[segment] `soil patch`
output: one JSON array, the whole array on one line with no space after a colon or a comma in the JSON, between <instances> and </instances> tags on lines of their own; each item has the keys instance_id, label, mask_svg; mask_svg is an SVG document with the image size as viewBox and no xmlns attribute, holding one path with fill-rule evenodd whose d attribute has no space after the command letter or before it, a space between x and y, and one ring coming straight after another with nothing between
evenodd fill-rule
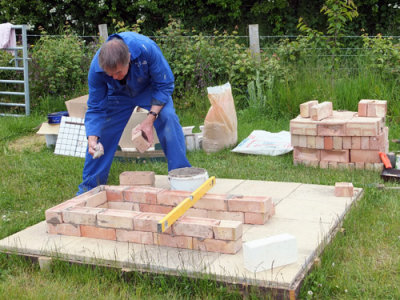
<instances>
[{"instance_id":1,"label":"soil patch","mask_svg":"<svg viewBox=\"0 0 400 300\"><path fill-rule=\"evenodd\" d=\"M31 151L38 152L42 149L46 142L45 136L41 135L34 134L34 135L25 136L18 139L9 143L8 148L15 151L21 152L27 149L30 149Z\"/></svg>"}]
</instances>

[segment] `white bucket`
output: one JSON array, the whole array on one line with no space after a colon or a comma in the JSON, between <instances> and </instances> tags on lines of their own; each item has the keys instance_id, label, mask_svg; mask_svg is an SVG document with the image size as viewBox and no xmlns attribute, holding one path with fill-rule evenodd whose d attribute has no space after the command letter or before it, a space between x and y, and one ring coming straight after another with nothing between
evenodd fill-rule
<instances>
[{"instance_id":1,"label":"white bucket","mask_svg":"<svg viewBox=\"0 0 400 300\"><path fill-rule=\"evenodd\" d=\"M175 190L194 191L204 183L209 177L207 172L205 169L192 167L188 168L182 168L173 170L168 173L168 179L170 183L171 190Z\"/></svg>"}]
</instances>

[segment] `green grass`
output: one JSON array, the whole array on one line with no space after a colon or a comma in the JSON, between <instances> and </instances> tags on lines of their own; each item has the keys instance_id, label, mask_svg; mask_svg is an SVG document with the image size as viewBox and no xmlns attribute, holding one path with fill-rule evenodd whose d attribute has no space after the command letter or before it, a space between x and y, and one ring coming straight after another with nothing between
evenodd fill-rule
<instances>
[{"instance_id":1,"label":"green grass","mask_svg":"<svg viewBox=\"0 0 400 300\"><path fill-rule=\"evenodd\" d=\"M295 182L329 185L342 181L353 182L354 186L364 188L364 195L350 211L343 222L343 228L326 248L320 258L321 262L306 277L300 293L300 299L400 299L400 291L400 202L399 191L376 190L373 186L382 182L378 172L363 170L329 170L293 165L291 153L276 157L245 155L224 150L210 155L198 150L187 154L192 165L206 169L218 178L231 178ZM18 257L0 254L0 299L119 299L240 299L244 297L250 299L268 298L272 296L256 289L241 290L216 283L211 277L191 280L184 276L177 278L151 274L131 273L128 281L116 270L76 265L56 261L50 272L40 272L38 266ZM52 98L45 97L35 107L31 116L20 118L0 118L0 239L44 220L44 210L74 196L81 179L83 159L56 155L43 144L31 146L19 138L33 136L48 112L65 110L63 97ZM397 116L400 109L399 100L400 91L396 80L388 81L381 78L378 73L364 72L359 75L339 73L331 80L330 74L304 69L295 81L277 83L274 87L267 111L250 108L238 111L238 141L243 139L256 129L271 131L289 130L289 120L298 113L298 104L308 100L333 101L334 109L357 110L357 102L363 98L387 99L389 104L388 124L390 128L389 139L400 138L400 127ZM115 161L110 171L109 184L119 184L119 173L129 170L151 170L159 174L167 174L166 162L137 163L133 161ZM202 125L209 105L207 97L197 95L187 100L196 103L196 110L187 109L178 111L183 126ZM400 151L400 145L390 143L390 151ZM15 149L16 144L22 144L20 150Z\"/></svg>"}]
</instances>

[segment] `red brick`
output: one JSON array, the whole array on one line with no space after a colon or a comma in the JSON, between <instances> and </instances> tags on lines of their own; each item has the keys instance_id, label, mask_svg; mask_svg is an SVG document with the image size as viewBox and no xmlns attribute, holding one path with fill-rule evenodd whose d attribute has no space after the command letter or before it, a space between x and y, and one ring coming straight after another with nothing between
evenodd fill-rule
<instances>
[{"instance_id":1,"label":"red brick","mask_svg":"<svg viewBox=\"0 0 400 300\"><path fill-rule=\"evenodd\" d=\"M355 164L355 169L363 169L361 170L365 169L365 163L363 162L357 162L353 163Z\"/></svg>"},{"instance_id":2,"label":"red brick","mask_svg":"<svg viewBox=\"0 0 400 300\"><path fill-rule=\"evenodd\" d=\"M131 211L135 210L134 207L134 203L130 202L120 202L114 201L116 202L108 202L108 207L109 209L126 210L131 210ZM136 210L139 211L139 209Z\"/></svg>"},{"instance_id":3,"label":"red brick","mask_svg":"<svg viewBox=\"0 0 400 300\"><path fill-rule=\"evenodd\" d=\"M239 221L243 223L244 221L244 213L242 212L232 212L214 211L208 211L208 218L220 220L232 220Z\"/></svg>"},{"instance_id":4,"label":"red brick","mask_svg":"<svg viewBox=\"0 0 400 300\"><path fill-rule=\"evenodd\" d=\"M93 226L81 225L81 236L84 237L100 239L112 240L116 240L116 230L112 228L101 228Z\"/></svg>"},{"instance_id":5,"label":"red brick","mask_svg":"<svg viewBox=\"0 0 400 300\"><path fill-rule=\"evenodd\" d=\"M73 236L81 236L80 227L80 225L70 224L62 223L64 224L51 224L47 223L48 227L48 231L49 230L51 226L51 230L47 233L54 234L64 235Z\"/></svg>"},{"instance_id":6,"label":"red brick","mask_svg":"<svg viewBox=\"0 0 400 300\"><path fill-rule=\"evenodd\" d=\"M296 147L293 150L293 156L294 160L303 161L301 160L310 161L319 161L320 159L320 152L321 150L316 149L312 149Z\"/></svg>"},{"instance_id":7,"label":"red brick","mask_svg":"<svg viewBox=\"0 0 400 300\"><path fill-rule=\"evenodd\" d=\"M361 149L361 137L351 137L352 141L352 144L351 149L353 149L357 150Z\"/></svg>"},{"instance_id":8,"label":"red brick","mask_svg":"<svg viewBox=\"0 0 400 300\"><path fill-rule=\"evenodd\" d=\"M321 150L321 161L338 162L349 162L349 150Z\"/></svg>"},{"instance_id":9,"label":"red brick","mask_svg":"<svg viewBox=\"0 0 400 300\"><path fill-rule=\"evenodd\" d=\"M328 168L331 169L337 169L338 167L338 162L334 161L329 161L328 164Z\"/></svg>"},{"instance_id":10,"label":"red brick","mask_svg":"<svg viewBox=\"0 0 400 300\"><path fill-rule=\"evenodd\" d=\"M366 115L360 115L360 111L358 116L375 117L385 117L387 112L387 101L385 100L380 100L364 99L359 101L359 111L360 109L360 105L362 105L362 114L364 114L365 107L367 107L366 110Z\"/></svg>"},{"instance_id":11,"label":"red brick","mask_svg":"<svg viewBox=\"0 0 400 300\"><path fill-rule=\"evenodd\" d=\"M218 240L212 239L204 239L193 238L193 249L202 251L215 252L223 253L228 254L235 254L241 249L242 245L242 240L240 239L233 241Z\"/></svg>"},{"instance_id":12,"label":"red brick","mask_svg":"<svg viewBox=\"0 0 400 300\"><path fill-rule=\"evenodd\" d=\"M134 230L138 231L142 231L157 232L157 225L159 221L163 219L165 215L161 214L147 212L143 212L138 215L134 218ZM171 228L166 229L166 233L171 233Z\"/></svg>"},{"instance_id":13,"label":"red brick","mask_svg":"<svg viewBox=\"0 0 400 300\"><path fill-rule=\"evenodd\" d=\"M139 185L154 186L155 180L155 173L151 171L126 171L121 173L119 177L120 183L120 185Z\"/></svg>"},{"instance_id":14,"label":"red brick","mask_svg":"<svg viewBox=\"0 0 400 300\"><path fill-rule=\"evenodd\" d=\"M381 118L367 117L354 117L353 119L349 120L346 124L346 136L376 136L380 134L381 132L381 122L382 122Z\"/></svg>"},{"instance_id":15,"label":"red brick","mask_svg":"<svg viewBox=\"0 0 400 300\"><path fill-rule=\"evenodd\" d=\"M352 138L347 136L344 136L342 140L343 144L343 149L348 150L352 148Z\"/></svg>"},{"instance_id":16,"label":"red brick","mask_svg":"<svg viewBox=\"0 0 400 300\"><path fill-rule=\"evenodd\" d=\"M299 147L307 147L307 138L308 136L303 135L299 135Z\"/></svg>"},{"instance_id":17,"label":"red brick","mask_svg":"<svg viewBox=\"0 0 400 300\"><path fill-rule=\"evenodd\" d=\"M351 150L350 153L350 161L353 162L358 163L356 162L371 163L380 163L381 161L379 155L379 151L373 150Z\"/></svg>"},{"instance_id":18,"label":"red brick","mask_svg":"<svg viewBox=\"0 0 400 300\"><path fill-rule=\"evenodd\" d=\"M105 211L97 214L97 226L101 227L114 228L133 230L134 222L134 218L140 214L140 212L131 211L127 210L119 210L109 209Z\"/></svg>"},{"instance_id":19,"label":"red brick","mask_svg":"<svg viewBox=\"0 0 400 300\"><path fill-rule=\"evenodd\" d=\"M293 162L295 166L300 165L302 165L310 167L318 167L319 165L319 161L315 160L311 161L307 160L294 160Z\"/></svg>"},{"instance_id":20,"label":"red brick","mask_svg":"<svg viewBox=\"0 0 400 300\"><path fill-rule=\"evenodd\" d=\"M307 118L303 118L299 116L296 118L291 120L290 123L290 130L291 134L300 135L312 135L316 136L317 134L317 123L319 123L311 120L312 119Z\"/></svg>"},{"instance_id":21,"label":"red brick","mask_svg":"<svg viewBox=\"0 0 400 300\"><path fill-rule=\"evenodd\" d=\"M46 223L46 232L49 234L57 234L57 225L59 224L55 224L47 222Z\"/></svg>"},{"instance_id":22,"label":"red brick","mask_svg":"<svg viewBox=\"0 0 400 300\"><path fill-rule=\"evenodd\" d=\"M328 136L324 137L324 149L327 150L332 150L333 148L333 137L331 136Z\"/></svg>"},{"instance_id":23,"label":"red brick","mask_svg":"<svg viewBox=\"0 0 400 300\"><path fill-rule=\"evenodd\" d=\"M107 200L108 202L112 201L116 201L120 202L124 200L123 193L123 191L128 189L128 187L124 186L105 186L106 196L107 194Z\"/></svg>"},{"instance_id":24,"label":"red brick","mask_svg":"<svg viewBox=\"0 0 400 300\"><path fill-rule=\"evenodd\" d=\"M227 209L227 199L225 194L215 194L207 193L192 206L197 209L215 210L226 211Z\"/></svg>"},{"instance_id":25,"label":"red brick","mask_svg":"<svg viewBox=\"0 0 400 300\"><path fill-rule=\"evenodd\" d=\"M329 165L329 162L327 161L320 161L319 163L319 167L322 169L328 169Z\"/></svg>"},{"instance_id":26,"label":"red brick","mask_svg":"<svg viewBox=\"0 0 400 300\"><path fill-rule=\"evenodd\" d=\"M358 116L361 117L366 117L368 116L367 111L368 113L368 102L370 101L366 100L360 100L358 104Z\"/></svg>"},{"instance_id":27,"label":"red brick","mask_svg":"<svg viewBox=\"0 0 400 300\"><path fill-rule=\"evenodd\" d=\"M204 218L186 217L182 217L176 221L172 226L172 231L174 235L181 236L189 236L203 238L213 238L213 226L220 224L220 220Z\"/></svg>"},{"instance_id":28,"label":"red brick","mask_svg":"<svg viewBox=\"0 0 400 300\"><path fill-rule=\"evenodd\" d=\"M312 100L305 102L301 104L300 105L300 113L301 117L305 118L309 118L311 115L311 107L318 104L318 100Z\"/></svg>"},{"instance_id":29,"label":"red brick","mask_svg":"<svg viewBox=\"0 0 400 300\"><path fill-rule=\"evenodd\" d=\"M185 212L185 216L195 217L206 218L208 217L208 210L202 209L190 208Z\"/></svg>"},{"instance_id":30,"label":"red brick","mask_svg":"<svg viewBox=\"0 0 400 300\"><path fill-rule=\"evenodd\" d=\"M187 191L169 190L164 190L157 194L157 199L156 203L158 204L165 205L176 206L180 203L186 198L190 196L191 192Z\"/></svg>"},{"instance_id":31,"label":"red brick","mask_svg":"<svg viewBox=\"0 0 400 300\"><path fill-rule=\"evenodd\" d=\"M192 237L184 236L175 236L164 234L154 234L156 238L157 244L160 246L164 246L177 248L188 249L193 249L193 239Z\"/></svg>"},{"instance_id":32,"label":"red brick","mask_svg":"<svg viewBox=\"0 0 400 300\"><path fill-rule=\"evenodd\" d=\"M309 148L316 148L316 136L306 136L306 147Z\"/></svg>"},{"instance_id":33,"label":"red brick","mask_svg":"<svg viewBox=\"0 0 400 300\"><path fill-rule=\"evenodd\" d=\"M116 231L116 239L117 241L126 242L130 242L134 243L150 245L154 243L153 233L151 232L139 231L128 230L118 229Z\"/></svg>"},{"instance_id":34,"label":"red brick","mask_svg":"<svg viewBox=\"0 0 400 300\"><path fill-rule=\"evenodd\" d=\"M93 195L92 195L86 199L86 205L84 206L91 207L97 207L107 202L107 198L106 191L102 191L98 193Z\"/></svg>"},{"instance_id":35,"label":"red brick","mask_svg":"<svg viewBox=\"0 0 400 300\"><path fill-rule=\"evenodd\" d=\"M299 143L299 139L300 135L293 135L292 133L291 138L291 143L292 147L299 146L300 146Z\"/></svg>"},{"instance_id":36,"label":"red brick","mask_svg":"<svg viewBox=\"0 0 400 300\"><path fill-rule=\"evenodd\" d=\"M135 202L151 204L156 204L157 202L157 194L163 191L165 191L164 190L160 188L141 186L132 186L123 192L125 201L131 202Z\"/></svg>"},{"instance_id":37,"label":"red brick","mask_svg":"<svg viewBox=\"0 0 400 300\"><path fill-rule=\"evenodd\" d=\"M369 145L370 137L363 137L365 136L361 137L361 149L364 150L369 150Z\"/></svg>"},{"instance_id":38,"label":"red brick","mask_svg":"<svg viewBox=\"0 0 400 300\"><path fill-rule=\"evenodd\" d=\"M322 136L316 136L316 149L324 149L324 137Z\"/></svg>"},{"instance_id":39,"label":"red brick","mask_svg":"<svg viewBox=\"0 0 400 300\"><path fill-rule=\"evenodd\" d=\"M272 197L264 197L248 196L244 196L242 197L235 197L228 200L228 211L244 212L265 213L271 205L272 201Z\"/></svg>"},{"instance_id":40,"label":"red brick","mask_svg":"<svg viewBox=\"0 0 400 300\"><path fill-rule=\"evenodd\" d=\"M385 145L387 140L388 140L386 136L387 136L386 131L387 133L388 129L389 128L385 127L383 132L379 135L378 136L370 137L369 144L370 150L378 150L382 152L385 152Z\"/></svg>"},{"instance_id":41,"label":"red brick","mask_svg":"<svg viewBox=\"0 0 400 300\"><path fill-rule=\"evenodd\" d=\"M214 225L213 228L214 235L214 239L221 240L237 240L242 237L243 229L243 227L242 222L238 221L225 220L221 220L219 225Z\"/></svg>"},{"instance_id":42,"label":"red brick","mask_svg":"<svg viewBox=\"0 0 400 300\"><path fill-rule=\"evenodd\" d=\"M87 225L91 225L95 226L96 222L97 214L101 212L105 211L105 209L98 208L84 207L74 207L76 208L71 208L64 211L63 212L63 220L65 223L78 224Z\"/></svg>"},{"instance_id":43,"label":"red brick","mask_svg":"<svg viewBox=\"0 0 400 300\"><path fill-rule=\"evenodd\" d=\"M319 121L328 117L332 115L333 113L333 109L332 102L329 102L328 101L312 106L311 109L311 119L315 121Z\"/></svg>"},{"instance_id":44,"label":"red brick","mask_svg":"<svg viewBox=\"0 0 400 300\"><path fill-rule=\"evenodd\" d=\"M162 214L166 214L170 212L174 207L172 206L159 205L149 204L140 203L139 206L140 213L141 212L149 212Z\"/></svg>"},{"instance_id":45,"label":"red brick","mask_svg":"<svg viewBox=\"0 0 400 300\"><path fill-rule=\"evenodd\" d=\"M343 111L339 112L337 111L333 111L332 116L328 117L323 120L320 121L317 126L319 136L344 136L346 132L346 122L351 119L352 119L355 113L353 112Z\"/></svg>"},{"instance_id":46,"label":"red brick","mask_svg":"<svg viewBox=\"0 0 400 300\"><path fill-rule=\"evenodd\" d=\"M269 213L258 213L246 212L244 216L245 220L244 223L247 224L262 225L266 223L267 221L271 216Z\"/></svg>"},{"instance_id":47,"label":"red brick","mask_svg":"<svg viewBox=\"0 0 400 300\"><path fill-rule=\"evenodd\" d=\"M340 136L333 136L333 149L336 150L342 150L343 148L343 138Z\"/></svg>"},{"instance_id":48,"label":"red brick","mask_svg":"<svg viewBox=\"0 0 400 300\"><path fill-rule=\"evenodd\" d=\"M50 208L45 211L45 217L47 222L49 223L56 224L63 223L62 214L62 210L60 209L54 209Z\"/></svg>"},{"instance_id":49,"label":"red brick","mask_svg":"<svg viewBox=\"0 0 400 300\"><path fill-rule=\"evenodd\" d=\"M338 197L352 197L353 195L353 185L352 183L344 182L338 182L336 183L335 184L335 196Z\"/></svg>"},{"instance_id":50,"label":"red brick","mask_svg":"<svg viewBox=\"0 0 400 300\"><path fill-rule=\"evenodd\" d=\"M146 151L151 145L148 141L144 136L142 130L136 131L137 128L140 124L133 129L132 130L132 143L133 145L137 150L138 151L142 153Z\"/></svg>"}]
</instances>

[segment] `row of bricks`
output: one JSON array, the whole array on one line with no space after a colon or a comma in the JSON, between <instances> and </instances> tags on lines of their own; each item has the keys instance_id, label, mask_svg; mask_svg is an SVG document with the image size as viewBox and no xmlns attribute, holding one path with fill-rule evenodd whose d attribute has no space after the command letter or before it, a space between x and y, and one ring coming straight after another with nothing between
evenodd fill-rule
<instances>
[{"instance_id":1,"label":"row of bricks","mask_svg":"<svg viewBox=\"0 0 400 300\"><path fill-rule=\"evenodd\" d=\"M232 220L239 221L245 224L260 225L264 224L274 215L275 211L274 205L270 201L271 208L265 213L241 212L218 211L194 208L191 208L186 211L184 215L192 217L208 218L222 220ZM151 212L155 213L166 214L170 212L174 208L173 206L157 205L141 203L125 202L113 201L102 204L100 207L112 209L130 210L144 212Z\"/></svg>"},{"instance_id":2,"label":"row of bricks","mask_svg":"<svg viewBox=\"0 0 400 300\"><path fill-rule=\"evenodd\" d=\"M300 160L294 160L294 165L302 165L314 167L318 167L324 169L344 169L349 170L354 169L365 170L378 171L382 171L384 167L383 163L366 163L362 162L350 163L337 162L329 161L320 161Z\"/></svg>"},{"instance_id":3,"label":"row of bricks","mask_svg":"<svg viewBox=\"0 0 400 300\"><path fill-rule=\"evenodd\" d=\"M63 210L61 214L52 212L48 212L46 216L47 223L54 224L63 224L86 225L101 228L123 229L136 231L157 232L157 226L159 222L164 216L163 214L141 212L87 207L74 207ZM240 238L242 234L242 222L230 220L221 220L205 218L187 217L182 217L164 232L167 234L178 235L195 237L228 240L236 240Z\"/></svg>"},{"instance_id":4,"label":"row of bricks","mask_svg":"<svg viewBox=\"0 0 400 300\"><path fill-rule=\"evenodd\" d=\"M355 112L337 112L335 111L333 115L321 121L314 121L310 119L299 116L290 121L290 130L291 134L298 135L325 136L378 136L382 133L385 123L385 119L381 117L359 117Z\"/></svg>"},{"instance_id":5,"label":"row of bricks","mask_svg":"<svg viewBox=\"0 0 400 300\"><path fill-rule=\"evenodd\" d=\"M318 100L312 100L307 102L300 104L300 116L304 118L310 118L315 121L318 121L327 118L333 114L333 107L332 102L327 101L322 103L318 103ZM381 100L361 99L358 104L358 116L363 117L385 117L387 112L387 100Z\"/></svg>"},{"instance_id":6,"label":"row of bricks","mask_svg":"<svg viewBox=\"0 0 400 300\"><path fill-rule=\"evenodd\" d=\"M344 163L382 163L379 155L379 151L373 150L324 150L305 148L298 147L294 147L293 152L293 157L294 161L315 161L317 162L322 161Z\"/></svg>"},{"instance_id":7,"label":"row of bricks","mask_svg":"<svg viewBox=\"0 0 400 300\"><path fill-rule=\"evenodd\" d=\"M175 236L167 234L160 234L152 232L107 228L102 228L88 225L58 224L47 223L47 230L49 234L56 234L74 236L112 240L123 242L129 242L150 245L154 245L171 247L196 250L232 254L238 253L242 246L242 241L240 238L236 240L221 240L206 238L198 238L187 236Z\"/></svg>"},{"instance_id":8,"label":"row of bricks","mask_svg":"<svg viewBox=\"0 0 400 300\"><path fill-rule=\"evenodd\" d=\"M155 188L147 187L103 186L103 190L96 193L88 192L51 208L46 211L46 216L55 215L61 216L62 211L71 207L99 207L115 209L125 209L143 212L150 212L166 214L171 211L174 207L190 195L190 192L182 191L167 191ZM271 197L244 197L232 196L228 199L229 196L216 194L206 194L191 208L184 214L188 216L217 219L222 220L233 220L248 224L264 224L276 212ZM157 202L166 203L167 205L156 204Z\"/></svg>"},{"instance_id":9,"label":"row of bricks","mask_svg":"<svg viewBox=\"0 0 400 300\"><path fill-rule=\"evenodd\" d=\"M360 150L376 150L387 153L388 147L388 127L384 127L383 131L380 135L376 136L331 136L322 136L300 135L291 135L291 143L293 147L297 147L317 149L332 150L340 150L344 149L347 150L351 149Z\"/></svg>"}]
</instances>

